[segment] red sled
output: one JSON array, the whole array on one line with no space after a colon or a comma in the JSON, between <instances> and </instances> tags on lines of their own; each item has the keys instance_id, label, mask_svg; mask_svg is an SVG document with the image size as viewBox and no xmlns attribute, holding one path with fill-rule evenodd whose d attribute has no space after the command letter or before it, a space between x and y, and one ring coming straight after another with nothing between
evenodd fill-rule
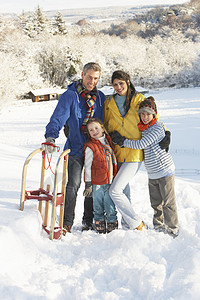
<instances>
[{"instance_id":1,"label":"red sled","mask_svg":"<svg viewBox=\"0 0 200 300\"><path fill-rule=\"evenodd\" d=\"M56 239L61 239L64 231L63 226L64 213L65 201L65 195L67 176L68 156L70 149L63 151L58 158L55 170L53 194L50 193L50 185L47 185L46 191L44 188L45 170L45 163L48 156L42 148L38 148L31 153L29 155L26 159L23 167L22 180L21 192L20 203L20 208L23 212L24 208L24 203L28 200L34 199L39 201L38 209L43 217L43 224L42 226L44 230L48 233L51 240ZM28 165L31 159L39 152L42 152L42 163L41 172L40 187L38 190L26 191L26 181L27 171ZM63 162L63 167L62 182L61 191L62 192L58 193L58 178L59 170L62 160ZM55 226L56 218L56 206L60 206L59 222L59 226ZM48 225L49 213L49 207L50 201L52 205L51 220L50 228ZM43 216L43 202L45 202L45 211ZM50 167L50 161L49 164Z\"/></svg>"}]
</instances>

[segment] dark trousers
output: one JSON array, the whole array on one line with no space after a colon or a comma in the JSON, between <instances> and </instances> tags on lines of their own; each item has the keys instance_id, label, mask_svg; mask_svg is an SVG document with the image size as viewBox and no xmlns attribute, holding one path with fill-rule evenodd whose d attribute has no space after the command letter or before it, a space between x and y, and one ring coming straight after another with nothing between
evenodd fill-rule
<instances>
[{"instance_id":1,"label":"dark trousers","mask_svg":"<svg viewBox=\"0 0 200 300\"><path fill-rule=\"evenodd\" d=\"M165 223L169 229L174 230L178 228L178 222L177 209L175 197L174 182L174 175L157 179L149 179L149 189L151 205L154 210L153 225L156 227L162 227Z\"/></svg>"},{"instance_id":2,"label":"dark trousers","mask_svg":"<svg viewBox=\"0 0 200 300\"><path fill-rule=\"evenodd\" d=\"M66 188L65 202L64 219L64 225L73 225L75 214L75 209L78 190L79 190L81 183L82 172L84 163L84 159L74 155L72 156L69 155L68 164L68 180ZM84 200L84 207L83 222L90 224L93 222L93 199L90 197L86 197Z\"/></svg>"}]
</instances>

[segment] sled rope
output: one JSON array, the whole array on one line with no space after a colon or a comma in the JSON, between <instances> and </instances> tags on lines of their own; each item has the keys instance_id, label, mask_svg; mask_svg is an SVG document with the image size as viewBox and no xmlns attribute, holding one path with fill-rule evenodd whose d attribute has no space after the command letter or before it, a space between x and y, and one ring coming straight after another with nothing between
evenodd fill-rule
<instances>
[{"instance_id":1,"label":"sled rope","mask_svg":"<svg viewBox=\"0 0 200 300\"><path fill-rule=\"evenodd\" d=\"M50 170L54 176L55 174L52 169L51 166L52 154L50 155L50 159L48 153L46 156L47 156L48 165L46 168L45 163L45 159L44 162L44 169L46 170L50 169ZM60 150L60 147L58 146L52 145L54 144L49 144L52 146L56 148L57 152L61 151ZM50 143L46 143L44 144L48 144Z\"/></svg>"},{"instance_id":2,"label":"sled rope","mask_svg":"<svg viewBox=\"0 0 200 300\"><path fill-rule=\"evenodd\" d=\"M47 157L48 165L46 168L44 164L45 171L46 170L50 169L50 170L54 176L55 174L52 169L51 166L52 154L50 155L50 159L47 153Z\"/></svg>"}]
</instances>

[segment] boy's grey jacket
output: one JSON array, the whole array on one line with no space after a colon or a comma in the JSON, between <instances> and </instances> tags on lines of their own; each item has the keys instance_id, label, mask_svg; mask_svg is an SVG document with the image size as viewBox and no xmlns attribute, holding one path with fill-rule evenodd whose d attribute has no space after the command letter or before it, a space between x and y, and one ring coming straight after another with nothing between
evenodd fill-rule
<instances>
[{"instance_id":1,"label":"boy's grey jacket","mask_svg":"<svg viewBox=\"0 0 200 300\"><path fill-rule=\"evenodd\" d=\"M157 121L155 124L149 127L142 132L142 138L136 141L127 139L124 142L124 146L129 148L136 149L144 149L144 161L147 172L150 179L156 179L168 176L174 173L175 169L174 163L170 154L164 150L160 149L159 143L165 136L165 130L164 126L162 122Z\"/></svg>"}]
</instances>

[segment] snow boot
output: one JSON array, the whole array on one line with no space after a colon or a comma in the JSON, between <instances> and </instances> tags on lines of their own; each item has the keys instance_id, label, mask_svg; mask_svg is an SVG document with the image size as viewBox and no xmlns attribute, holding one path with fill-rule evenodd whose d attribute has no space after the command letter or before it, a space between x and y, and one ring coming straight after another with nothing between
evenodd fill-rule
<instances>
[{"instance_id":1,"label":"snow boot","mask_svg":"<svg viewBox=\"0 0 200 300\"><path fill-rule=\"evenodd\" d=\"M160 232L166 233L166 230L164 225L155 225L154 228L155 231Z\"/></svg>"},{"instance_id":2,"label":"snow boot","mask_svg":"<svg viewBox=\"0 0 200 300\"><path fill-rule=\"evenodd\" d=\"M175 230L167 228L167 230L166 230L169 235L174 238L178 237L179 233L179 229L173 229Z\"/></svg>"},{"instance_id":3,"label":"snow boot","mask_svg":"<svg viewBox=\"0 0 200 300\"><path fill-rule=\"evenodd\" d=\"M149 226L145 225L146 224L142 221L140 225L135 228L137 230L142 231L146 229L148 229L148 227Z\"/></svg>"},{"instance_id":4,"label":"snow boot","mask_svg":"<svg viewBox=\"0 0 200 300\"><path fill-rule=\"evenodd\" d=\"M106 222L104 221L95 221L95 229L98 233L102 234L101 233L105 234L106 232Z\"/></svg>"},{"instance_id":5,"label":"snow boot","mask_svg":"<svg viewBox=\"0 0 200 300\"><path fill-rule=\"evenodd\" d=\"M92 223L84 223L83 221L82 225L82 229L80 230L84 231L93 230L94 228L92 227L94 227Z\"/></svg>"},{"instance_id":6,"label":"snow boot","mask_svg":"<svg viewBox=\"0 0 200 300\"><path fill-rule=\"evenodd\" d=\"M113 221L115 222L107 222L107 227L106 232L109 233L114 230L117 229L118 229L118 221Z\"/></svg>"},{"instance_id":7,"label":"snow boot","mask_svg":"<svg viewBox=\"0 0 200 300\"><path fill-rule=\"evenodd\" d=\"M67 232L70 233L71 233L71 230L72 226L70 225L64 225L63 230L63 235L65 236Z\"/></svg>"}]
</instances>

